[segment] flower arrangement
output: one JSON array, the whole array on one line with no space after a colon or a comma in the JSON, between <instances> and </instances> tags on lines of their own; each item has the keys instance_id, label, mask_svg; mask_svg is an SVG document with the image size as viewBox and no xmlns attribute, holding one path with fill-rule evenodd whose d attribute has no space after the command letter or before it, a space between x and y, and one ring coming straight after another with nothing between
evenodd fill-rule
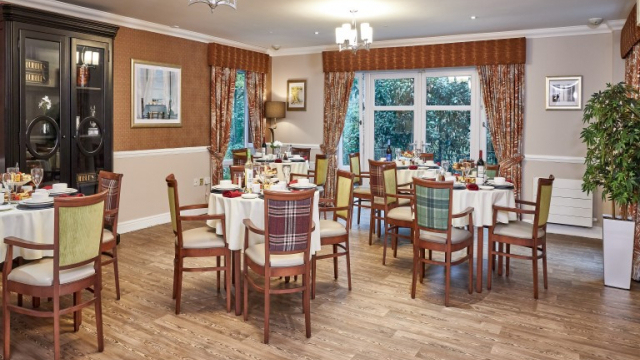
<instances>
[{"instance_id":1,"label":"flower arrangement","mask_svg":"<svg viewBox=\"0 0 640 360\"><path fill-rule=\"evenodd\" d=\"M51 100L47 97L49 96L44 96L40 101L38 105L38 106L46 115L46 111L50 110L52 105Z\"/></svg>"},{"instance_id":2,"label":"flower arrangement","mask_svg":"<svg viewBox=\"0 0 640 360\"><path fill-rule=\"evenodd\" d=\"M283 146L283 143L279 141L274 141L272 142L271 142L270 146L272 149L277 148L279 148Z\"/></svg>"}]
</instances>

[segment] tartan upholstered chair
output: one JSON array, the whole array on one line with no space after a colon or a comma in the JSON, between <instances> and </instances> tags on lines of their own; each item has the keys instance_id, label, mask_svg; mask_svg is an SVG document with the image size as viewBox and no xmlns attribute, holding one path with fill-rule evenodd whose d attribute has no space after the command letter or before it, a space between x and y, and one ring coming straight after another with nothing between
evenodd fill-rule
<instances>
[{"instance_id":1,"label":"tartan upholstered chair","mask_svg":"<svg viewBox=\"0 0 640 360\"><path fill-rule=\"evenodd\" d=\"M269 328L270 298L272 294L282 294L298 292L302 293L307 339L311 336L310 317L310 295L311 290L310 271L311 264L310 257L310 245L311 233L315 227L313 221L313 207L315 190L286 193L266 190L264 194L264 230L258 229L250 219L244 219L245 230L244 253L244 320L248 321L248 294L249 286L264 294L264 343L269 343ZM285 277L303 275L302 286L277 289L271 289L270 279L274 277ZM264 236L264 242L257 244L249 244L249 232ZM253 272L264 277L264 288L256 284L249 274L249 268Z\"/></svg>"},{"instance_id":2,"label":"tartan upholstered chair","mask_svg":"<svg viewBox=\"0 0 640 360\"><path fill-rule=\"evenodd\" d=\"M232 150L232 161L233 165L243 165L246 163L247 159L247 148L242 148L240 149L236 149Z\"/></svg>"},{"instance_id":3,"label":"tartan upholstered chair","mask_svg":"<svg viewBox=\"0 0 640 360\"><path fill-rule=\"evenodd\" d=\"M457 214L452 214L453 192L453 182L439 182L414 178L415 195L414 206L415 211L414 228L414 254L411 297L415 298L418 275L422 284L425 264L441 265L445 266L445 306L449 306L449 295L450 289L451 267L468 261L468 267L469 277L468 290L471 295L473 288L473 249L474 245L473 222L473 208L469 207ZM468 216L468 226L467 230L452 227L452 219ZM433 260L431 255L432 251L445 252L445 261L439 261ZM452 253L466 249L466 254L457 260L452 260ZM429 250L429 257L425 259L425 250Z\"/></svg>"},{"instance_id":4,"label":"tartan upholstered chair","mask_svg":"<svg viewBox=\"0 0 640 360\"><path fill-rule=\"evenodd\" d=\"M4 359L10 359L10 312L39 317L54 317L54 359L60 359L60 316L74 313L74 333L79 330L82 320L81 309L94 303L98 345L98 351L102 352L104 348L101 299L101 255L100 251L103 234L105 201L108 192L104 191L98 194L79 198L55 198L54 203L54 244L41 244L9 236L3 240L7 246L3 274ZM53 311L42 311L9 304L12 292L35 297L53 298ZM13 268L13 246L36 250L53 250L53 257L35 261ZM73 306L61 309L61 296L73 294ZM93 296L83 303L82 294L83 289L91 290Z\"/></svg>"},{"instance_id":5,"label":"tartan upholstered chair","mask_svg":"<svg viewBox=\"0 0 640 360\"><path fill-rule=\"evenodd\" d=\"M324 199L324 203L333 206L320 208L320 212L333 212L333 219L329 220L320 220L319 226L321 246L332 246L332 253L312 256L312 293L311 297L315 299L316 279L316 262L321 259L334 258L334 277L337 281L338 275L338 263L337 258L341 256L345 256L346 260L348 283L348 289L352 290L351 281L350 262L349 233L350 225L352 218L353 192L354 174L338 169L336 177L336 190L334 199ZM340 223L338 219L344 220L344 224Z\"/></svg>"},{"instance_id":6,"label":"tartan upholstered chair","mask_svg":"<svg viewBox=\"0 0 640 360\"><path fill-rule=\"evenodd\" d=\"M324 191L324 186L326 182L327 178L328 166L328 159L326 155L322 154L317 154L315 162L315 170L309 170L307 174L298 174L294 173L290 174L291 179L299 177L313 178L313 183L317 185L321 195Z\"/></svg>"},{"instance_id":7,"label":"tartan upholstered chair","mask_svg":"<svg viewBox=\"0 0 640 360\"><path fill-rule=\"evenodd\" d=\"M102 267L113 263L115 280L116 296L118 301L120 298L120 293L117 248L117 241L118 235L117 228L118 224L119 204L121 189L123 175L106 171L100 171L98 177L99 191L107 191L107 196L105 204L105 217L104 221L105 227L102 239L101 254L109 257L109 259L102 261Z\"/></svg>"},{"instance_id":8,"label":"tartan upholstered chair","mask_svg":"<svg viewBox=\"0 0 640 360\"><path fill-rule=\"evenodd\" d=\"M500 165L498 164L494 165L487 165L486 168L486 178L489 179L496 178L494 177L499 176L499 173Z\"/></svg>"},{"instance_id":9,"label":"tartan upholstered chair","mask_svg":"<svg viewBox=\"0 0 640 360\"><path fill-rule=\"evenodd\" d=\"M434 159L434 154L432 153L421 153L420 155L420 159L423 161L433 161Z\"/></svg>"},{"instance_id":10,"label":"tartan upholstered chair","mask_svg":"<svg viewBox=\"0 0 640 360\"><path fill-rule=\"evenodd\" d=\"M487 289L491 290L492 270L495 260L495 256L506 256L506 275L509 276L509 261L511 257L532 261L533 277L533 288L534 298L538 300L538 260L543 259L543 278L544 288L548 289L547 268L546 231L551 199L554 176L550 174L549 178L540 178L538 181L536 202L516 200L516 204L533 207L533 211L519 208L511 208L494 205L493 225L489 230L489 244L488 248L489 262L487 277ZM521 215L526 214L534 216L533 223L522 221L514 221L507 224L496 224L498 211L514 212ZM511 245L521 246L531 250L531 256L510 253ZM502 244L506 244L506 252L501 251ZM493 249L496 243L500 245L500 250Z\"/></svg>"},{"instance_id":11,"label":"tartan upholstered chair","mask_svg":"<svg viewBox=\"0 0 640 360\"><path fill-rule=\"evenodd\" d=\"M310 156L311 152L311 148L291 147L291 155L299 155L304 158L306 158L308 161L311 157Z\"/></svg>"},{"instance_id":12,"label":"tartan upholstered chair","mask_svg":"<svg viewBox=\"0 0 640 360\"><path fill-rule=\"evenodd\" d=\"M364 202L370 203L372 198L370 187L363 187L363 178L369 178L369 172L365 172L361 171L360 154L356 152L349 155L350 172L354 174L354 183L355 187L353 193L354 201L353 206L358 206L357 222L358 226L360 224L361 210L363 208L371 208L371 206L366 204L361 203Z\"/></svg>"},{"instance_id":13,"label":"tartan upholstered chair","mask_svg":"<svg viewBox=\"0 0 640 360\"><path fill-rule=\"evenodd\" d=\"M227 312L231 312L231 255L225 235L225 214L191 215L181 215L182 211L208 208L208 204L180 206L178 192L178 184L173 174L166 177L172 228L175 238L173 297L176 301L174 313L179 314L181 301L183 273L190 272L217 271L217 290L220 291L220 272L225 271L226 307ZM187 230L183 230L182 221L205 221L207 220L216 220L222 222L222 235L217 235L214 229L207 226L200 227ZM184 259L191 257L216 257L216 267L200 267L188 268L184 267ZM220 257L224 257L224 266L220 265Z\"/></svg>"},{"instance_id":14,"label":"tartan upholstered chair","mask_svg":"<svg viewBox=\"0 0 640 360\"><path fill-rule=\"evenodd\" d=\"M394 251L394 257L397 257L398 239L402 237L412 241L413 239L413 217L411 203L413 196L405 192L412 192L412 189L405 189L399 190L397 182L397 167L395 162L385 163L382 168L382 177L384 182L382 201L384 208L384 217L385 231L383 245L383 266L386 262L387 238L389 235L392 239L392 247ZM399 228L409 228L412 233L408 236L399 234ZM404 195L401 191L405 191Z\"/></svg>"}]
</instances>

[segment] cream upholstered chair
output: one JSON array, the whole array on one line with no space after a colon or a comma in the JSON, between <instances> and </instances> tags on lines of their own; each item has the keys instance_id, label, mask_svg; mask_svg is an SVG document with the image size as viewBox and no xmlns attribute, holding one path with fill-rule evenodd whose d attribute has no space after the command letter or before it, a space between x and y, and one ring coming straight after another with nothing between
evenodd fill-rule
<instances>
[{"instance_id":1,"label":"cream upholstered chair","mask_svg":"<svg viewBox=\"0 0 640 360\"><path fill-rule=\"evenodd\" d=\"M362 186L364 178L369 178L369 172L365 172L361 171L360 154L356 152L349 155L350 170L354 175L354 183L355 187L353 192L354 202L353 206L358 206L357 222L359 226L360 223L361 211L362 208L371 208L370 203L372 199L371 188Z\"/></svg>"},{"instance_id":2,"label":"cream upholstered chair","mask_svg":"<svg viewBox=\"0 0 640 360\"><path fill-rule=\"evenodd\" d=\"M247 159L247 148L242 148L240 149L236 149L232 150L232 161L233 165L243 165L246 163Z\"/></svg>"},{"instance_id":3,"label":"cream upholstered chair","mask_svg":"<svg viewBox=\"0 0 640 360\"><path fill-rule=\"evenodd\" d=\"M332 253L312 256L312 293L311 297L315 299L316 279L316 262L321 259L334 258L334 277L337 281L338 275L338 257L344 256L346 260L348 283L348 289L352 290L351 281L349 239L349 232L352 215L353 191L354 174L344 171L338 170L336 177L336 190L334 199L324 199L324 203L331 206L320 208L320 212L333 212L333 219L329 220L321 220L319 225L321 246L332 246ZM344 225L338 219L344 220Z\"/></svg>"},{"instance_id":4,"label":"cream upholstered chair","mask_svg":"<svg viewBox=\"0 0 640 360\"><path fill-rule=\"evenodd\" d=\"M176 301L175 313L179 315L182 290L182 278L184 272L217 271L217 290L220 291L220 272L225 271L226 306L227 312L231 312L231 253L226 242L225 227L225 214L207 215L181 215L182 211L208 208L208 204L203 204L183 206L179 206L178 185L174 175L170 174L166 179L167 185L172 227L175 238L173 297ZM216 220L222 222L223 235L217 235L214 229L206 226L183 231L182 221L202 221L204 220ZM216 257L216 267L184 268L184 259L189 257ZM224 266L220 265L220 257L224 257Z\"/></svg>"},{"instance_id":5,"label":"cream upholstered chair","mask_svg":"<svg viewBox=\"0 0 640 360\"><path fill-rule=\"evenodd\" d=\"M115 280L116 298L120 300L120 293L117 246L118 231L117 233L120 194L123 175L103 170L99 172L98 180L100 191L107 191L107 196L105 204L105 227L102 240L101 251L102 255L108 256L111 259L103 260L102 265L104 266L113 263Z\"/></svg>"},{"instance_id":6,"label":"cream upholstered chair","mask_svg":"<svg viewBox=\"0 0 640 360\"><path fill-rule=\"evenodd\" d=\"M441 265L445 266L445 306L449 306L449 298L451 267L468 261L468 290L471 295L473 288L473 248L474 244L473 223L473 208L469 207L457 214L452 214L453 192L453 182L439 182L414 178L415 196L414 205L415 213L414 226L413 257L414 261L411 293L411 297L415 299L417 279L420 275L420 282L423 281L425 264ZM468 216L468 230L454 228L452 224L452 218L459 218ZM445 252L445 262L431 259L431 251ZM465 255L457 260L452 260L452 253L466 249ZM429 251L429 258L425 259L425 250Z\"/></svg>"},{"instance_id":7,"label":"cream upholstered chair","mask_svg":"<svg viewBox=\"0 0 640 360\"><path fill-rule=\"evenodd\" d=\"M322 154L317 154L315 162L315 170L309 170L307 174L297 174L293 173L290 175L292 179L299 177L313 178L313 183L317 185L321 195L324 191L324 185L326 184L328 168L328 159L326 155Z\"/></svg>"},{"instance_id":8,"label":"cream upholstered chair","mask_svg":"<svg viewBox=\"0 0 640 360\"><path fill-rule=\"evenodd\" d=\"M7 246L3 274L4 359L10 359L10 312L39 317L54 317L54 359L60 359L60 316L74 313L74 332L78 331L82 320L81 309L94 303L98 345L98 351L102 352L104 348L101 299L101 262L100 251L103 234L105 200L108 192L104 191L95 195L76 198L55 198L54 203L54 244L41 244L14 237L8 237L3 240ZM43 311L10 305L11 292L36 297L53 298L53 311ZM53 257L35 261L13 268L13 246L36 250L53 250ZM73 294L73 306L61 309L61 296ZM86 289L92 289L92 298L83 302L82 293Z\"/></svg>"},{"instance_id":9,"label":"cream upholstered chair","mask_svg":"<svg viewBox=\"0 0 640 360\"><path fill-rule=\"evenodd\" d=\"M546 230L549 214L554 176L550 175L547 179L541 177L538 181L536 202L516 200L516 204L533 207L533 210L505 207L494 205L493 225L489 230L489 264L487 276L487 289L491 290L492 270L496 256L507 258L506 269L506 275L509 276L509 258L516 258L532 261L533 277L533 288L534 298L538 300L538 260L543 259L543 276L544 288L548 289L547 268ZM520 214L534 215L533 223L522 221L514 221L507 224L496 224L498 211L514 212ZM521 246L531 250L531 256L512 254L510 250L511 245ZM506 253L500 250L502 244L506 244ZM494 249L496 243L500 245L500 249Z\"/></svg>"},{"instance_id":10,"label":"cream upholstered chair","mask_svg":"<svg viewBox=\"0 0 640 360\"><path fill-rule=\"evenodd\" d=\"M272 294L281 294L302 292L302 305L305 318L306 338L311 337L310 316L310 294L311 290L310 271L310 242L311 234L314 228L313 217L313 202L315 190L286 193L266 190L264 194L264 230L257 228L250 219L243 219L245 227L244 254L244 320L248 321L248 294L249 286L264 294L264 343L269 343L269 328L270 298ZM303 275L302 286L280 289L271 289L270 282L271 277L285 277ZM249 245L249 232L264 236L264 242ZM256 274L264 277L264 287L257 285L249 274L249 268Z\"/></svg>"},{"instance_id":11,"label":"cream upholstered chair","mask_svg":"<svg viewBox=\"0 0 640 360\"><path fill-rule=\"evenodd\" d=\"M307 160L311 159L310 158L311 148L292 147L291 150L291 154L294 155L299 155Z\"/></svg>"},{"instance_id":12,"label":"cream upholstered chair","mask_svg":"<svg viewBox=\"0 0 640 360\"><path fill-rule=\"evenodd\" d=\"M403 237L413 242L413 217L411 203L414 196L410 194L414 189L399 189L397 181L397 167L395 162L383 164L382 171L382 178L384 182L382 198L377 198L374 202L382 203L384 210L384 219L385 229L383 251L383 264L386 263L387 238L389 235L392 239L393 256L397 258L398 239ZM399 228L409 228L412 233L408 236L399 234Z\"/></svg>"}]
</instances>

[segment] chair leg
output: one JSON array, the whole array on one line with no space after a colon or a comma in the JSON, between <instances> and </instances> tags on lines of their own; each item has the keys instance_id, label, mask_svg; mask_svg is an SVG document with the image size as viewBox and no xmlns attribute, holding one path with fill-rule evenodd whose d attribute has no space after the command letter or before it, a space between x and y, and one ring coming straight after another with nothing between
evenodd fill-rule
<instances>
[{"instance_id":1,"label":"chair leg","mask_svg":"<svg viewBox=\"0 0 640 360\"><path fill-rule=\"evenodd\" d=\"M358 199L358 211L357 224L360 225L360 221L362 205L362 199Z\"/></svg>"},{"instance_id":2,"label":"chair leg","mask_svg":"<svg viewBox=\"0 0 640 360\"><path fill-rule=\"evenodd\" d=\"M245 259L243 269L244 267L244 272L243 276L244 280L243 301L244 306L243 313L245 323L248 319L248 313L249 309L248 304L249 289L249 285L248 276L249 278L248 269L248 265ZM239 284L236 284L236 296L238 296L239 292Z\"/></svg>"},{"instance_id":3,"label":"chair leg","mask_svg":"<svg viewBox=\"0 0 640 360\"><path fill-rule=\"evenodd\" d=\"M468 288L469 294L473 294L473 272L474 258L473 260L474 250L473 241L471 241L471 245L468 248L467 253L469 265L469 270L468 268L469 276L469 281Z\"/></svg>"},{"instance_id":4,"label":"chair leg","mask_svg":"<svg viewBox=\"0 0 640 360\"><path fill-rule=\"evenodd\" d=\"M542 261L543 259L543 276L544 288L548 290L548 285L547 266L547 252L546 241L545 241L542 246L543 256ZM508 268L507 266L507 270L508 272Z\"/></svg>"},{"instance_id":5,"label":"chair leg","mask_svg":"<svg viewBox=\"0 0 640 360\"><path fill-rule=\"evenodd\" d=\"M346 265L348 281L348 288L350 292L352 289L351 273L350 268L350 253L349 242L348 239L345 243L345 249Z\"/></svg>"},{"instance_id":6,"label":"chair leg","mask_svg":"<svg viewBox=\"0 0 640 360\"><path fill-rule=\"evenodd\" d=\"M386 223L385 226L385 233L383 237L383 255L382 264L385 265L386 265L386 261L387 243L387 236Z\"/></svg>"},{"instance_id":7,"label":"chair leg","mask_svg":"<svg viewBox=\"0 0 640 360\"><path fill-rule=\"evenodd\" d=\"M267 344L269 343L269 326L270 304L270 278L266 274L264 281L265 281L264 290L264 343Z\"/></svg>"},{"instance_id":8,"label":"chair leg","mask_svg":"<svg viewBox=\"0 0 640 360\"><path fill-rule=\"evenodd\" d=\"M397 258L398 242L398 238L399 228L397 227L395 227L394 231L394 235L396 235L392 237L394 253L393 254L394 258Z\"/></svg>"},{"instance_id":9,"label":"chair leg","mask_svg":"<svg viewBox=\"0 0 640 360\"><path fill-rule=\"evenodd\" d=\"M306 337L309 338L311 337L310 311L310 278L309 280L310 275L308 266L308 262L305 270L304 279L306 279L305 284L305 288L303 292L303 301L305 305L304 307L305 311L305 319Z\"/></svg>"},{"instance_id":10,"label":"chair leg","mask_svg":"<svg viewBox=\"0 0 640 360\"><path fill-rule=\"evenodd\" d=\"M98 279L96 284L94 287L94 294L95 300L94 304L95 308L96 328L97 337L98 345L98 351L103 353L104 347L103 320L102 315L102 302L101 304L102 296L102 283L101 274L98 274Z\"/></svg>"},{"instance_id":11,"label":"chair leg","mask_svg":"<svg viewBox=\"0 0 640 360\"><path fill-rule=\"evenodd\" d=\"M502 276L503 272L503 256L498 256L498 265L497 263L498 271L498 276ZM504 251L504 245L503 243L499 243L498 246L498 251L501 253L505 252Z\"/></svg>"},{"instance_id":12,"label":"chair leg","mask_svg":"<svg viewBox=\"0 0 640 360\"><path fill-rule=\"evenodd\" d=\"M119 278L118 259L117 250L117 244L114 246L112 251L113 257L114 275L115 279L116 295L116 300L120 300L121 295L120 291Z\"/></svg>"},{"instance_id":13,"label":"chair leg","mask_svg":"<svg viewBox=\"0 0 640 360\"><path fill-rule=\"evenodd\" d=\"M10 359L10 312L8 308L10 294L8 290L7 292L6 283L2 290L3 294L3 300L2 298L3 307L3 325L4 347L4 352L3 350L4 359ZM7 276L4 273L3 276Z\"/></svg>"},{"instance_id":14,"label":"chair leg","mask_svg":"<svg viewBox=\"0 0 640 360\"><path fill-rule=\"evenodd\" d=\"M36 309L39 308L40 304L40 298L38 297L32 297L32 308Z\"/></svg>"},{"instance_id":15,"label":"chair leg","mask_svg":"<svg viewBox=\"0 0 640 360\"><path fill-rule=\"evenodd\" d=\"M494 254L494 248L495 244L492 237L491 232L489 233L488 246L488 256L487 279L487 290L491 290L493 269L495 259ZM478 259L479 262L482 259Z\"/></svg>"},{"instance_id":16,"label":"chair leg","mask_svg":"<svg viewBox=\"0 0 640 360\"><path fill-rule=\"evenodd\" d=\"M380 236L382 229L381 230L382 222L382 218L381 220L382 214L382 210L377 210L378 214L377 231L378 236ZM385 225L386 227L386 223L385 221Z\"/></svg>"},{"instance_id":17,"label":"chair leg","mask_svg":"<svg viewBox=\"0 0 640 360\"><path fill-rule=\"evenodd\" d=\"M370 216L369 233L369 243L370 247L372 245L372 241L373 231L375 226L374 217L375 210L372 208L370 212Z\"/></svg>"},{"instance_id":18,"label":"chair leg","mask_svg":"<svg viewBox=\"0 0 640 360\"><path fill-rule=\"evenodd\" d=\"M312 254L311 265L311 275L312 273L311 280L312 281L311 288L311 298L315 300L316 286L316 267L317 259L315 253L313 256Z\"/></svg>"},{"instance_id":19,"label":"chair leg","mask_svg":"<svg viewBox=\"0 0 640 360\"><path fill-rule=\"evenodd\" d=\"M505 262L505 271L506 277L509 277L510 273L510 258L511 257L507 256ZM506 253L509 254L510 254L510 248L511 244L506 244Z\"/></svg>"},{"instance_id":20,"label":"chair leg","mask_svg":"<svg viewBox=\"0 0 640 360\"><path fill-rule=\"evenodd\" d=\"M53 304L54 336L54 360L60 360L60 297L56 296L53 300ZM100 286L96 286L96 290Z\"/></svg>"},{"instance_id":21,"label":"chair leg","mask_svg":"<svg viewBox=\"0 0 640 360\"><path fill-rule=\"evenodd\" d=\"M538 300L538 267L537 250L537 246L533 246L532 248L533 274L533 286L534 298Z\"/></svg>"},{"instance_id":22,"label":"chair leg","mask_svg":"<svg viewBox=\"0 0 640 360\"><path fill-rule=\"evenodd\" d=\"M425 258L425 249L421 248L419 251L419 253L420 263L419 261L420 266L419 273L420 271L419 278L420 282L422 285L424 280L426 269L426 264L421 260ZM429 253L431 253L431 250L429 250Z\"/></svg>"},{"instance_id":23,"label":"chair leg","mask_svg":"<svg viewBox=\"0 0 640 360\"><path fill-rule=\"evenodd\" d=\"M82 323L82 311L81 309L79 310L74 312L74 332L78 331ZM73 293L73 304L74 306L80 304L82 301L82 296L81 291L80 291Z\"/></svg>"},{"instance_id":24,"label":"chair leg","mask_svg":"<svg viewBox=\"0 0 640 360\"><path fill-rule=\"evenodd\" d=\"M453 255L449 252L445 252L445 263L446 261L445 270L445 306L448 307L449 305L450 279L451 277L451 255Z\"/></svg>"},{"instance_id":25,"label":"chair leg","mask_svg":"<svg viewBox=\"0 0 640 360\"><path fill-rule=\"evenodd\" d=\"M334 279L337 280L338 278L338 258L336 257L333 258L334 266ZM334 244L333 247L333 253L334 255L338 253L338 246Z\"/></svg>"},{"instance_id":26,"label":"chair leg","mask_svg":"<svg viewBox=\"0 0 640 360\"><path fill-rule=\"evenodd\" d=\"M227 312L231 312L231 265L232 263L231 258L231 254L229 250L228 249L224 259L225 269L224 274L225 272L225 285L227 301Z\"/></svg>"},{"instance_id":27,"label":"chair leg","mask_svg":"<svg viewBox=\"0 0 640 360\"><path fill-rule=\"evenodd\" d=\"M176 298L175 311L176 315L180 315L181 295L182 290L183 268L183 259L181 256L178 260L178 271L177 275L176 294Z\"/></svg>"},{"instance_id":28,"label":"chair leg","mask_svg":"<svg viewBox=\"0 0 640 360\"><path fill-rule=\"evenodd\" d=\"M174 259L174 270L173 289L172 297L175 301L176 298L177 292L178 270L178 260L176 256Z\"/></svg>"},{"instance_id":29,"label":"chair leg","mask_svg":"<svg viewBox=\"0 0 640 360\"><path fill-rule=\"evenodd\" d=\"M220 293L221 274L221 272L219 271L215 272L217 273L217 292ZM220 256L217 256L216 259L216 266L219 267L220 267L221 260L220 262Z\"/></svg>"},{"instance_id":30,"label":"chair leg","mask_svg":"<svg viewBox=\"0 0 640 360\"><path fill-rule=\"evenodd\" d=\"M413 264L412 277L411 294L411 298L415 300L416 291L416 287L418 272L419 267L421 267L422 262L419 258L419 252L418 248L414 245L413 252Z\"/></svg>"}]
</instances>

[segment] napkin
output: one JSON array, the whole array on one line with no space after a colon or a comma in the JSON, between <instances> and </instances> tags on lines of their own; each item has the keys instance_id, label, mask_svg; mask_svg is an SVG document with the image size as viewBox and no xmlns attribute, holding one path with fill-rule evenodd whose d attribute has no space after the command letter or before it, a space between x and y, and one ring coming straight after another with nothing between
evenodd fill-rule
<instances>
[{"instance_id":1,"label":"napkin","mask_svg":"<svg viewBox=\"0 0 640 360\"><path fill-rule=\"evenodd\" d=\"M513 184L514 183L511 178L506 178L506 182L509 183Z\"/></svg>"},{"instance_id":2,"label":"napkin","mask_svg":"<svg viewBox=\"0 0 640 360\"><path fill-rule=\"evenodd\" d=\"M298 180L294 179L295 180L291 180L289 183L289 185L296 184L298 183Z\"/></svg>"},{"instance_id":3,"label":"napkin","mask_svg":"<svg viewBox=\"0 0 640 360\"><path fill-rule=\"evenodd\" d=\"M76 193L78 194L69 195L71 194L64 194L58 195L59 198L70 197L82 197L85 195L81 193Z\"/></svg>"},{"instance_id":4,"label":"napkin","mask_svg":"<svg viewBox=\"0 0 640 360\"><path fill-rule=\"evenodd\" d=\"M307 156L303 156L303 158L306 162L308 159L308 157Z\"/></svg>"},{"instance_id":5,"label":"napkin","mask_svg":"<svg viewBox=\"0 0 640 360\"><path fill-rule=\"evenodd\" d=\"M233 190L235 191L224 191L222 194L223 197L233 198L242 196L243 193L237 190Z\"/></svg>"},{"instance_id":6,"label":"napkin","mask_svg":"<svg viewBox=\"0 0 640 360\"><path fill-rule=\"evenodd\" d=\"M471 183L466 185L466 188L471 191L475 191L479 190L479 189L478 185L474 183Z\"/></svg>"},{"instance_id":7,"label":"napkin","mask_svg":"<svg viewBox=\"0 0 640 360\"><path fill-rule=\"evenodd\" d=\"M409 170L417 170L418 168L418 166L416 165L410 165L409 168Z\"/></svg>"},{"instance_id":8,"label":"napkin","mask_svg":"<svg viewBox=\"0 0 640 360\"><path fill-rule=\"evenodd\" d=\"M48 186L43 186L42 189L51 190L52 190L52 185L46 185Z\"/></svg>"},{"instance_id":9,"label":"napkin","mask_svg":"<svg viewBox=\"0 0 640 360\"><path fill-rule=\"evenodd\" d=\"M282 163L282 159L277 159L273 162L278 163Z\"/></svg>"}]
</instances>

